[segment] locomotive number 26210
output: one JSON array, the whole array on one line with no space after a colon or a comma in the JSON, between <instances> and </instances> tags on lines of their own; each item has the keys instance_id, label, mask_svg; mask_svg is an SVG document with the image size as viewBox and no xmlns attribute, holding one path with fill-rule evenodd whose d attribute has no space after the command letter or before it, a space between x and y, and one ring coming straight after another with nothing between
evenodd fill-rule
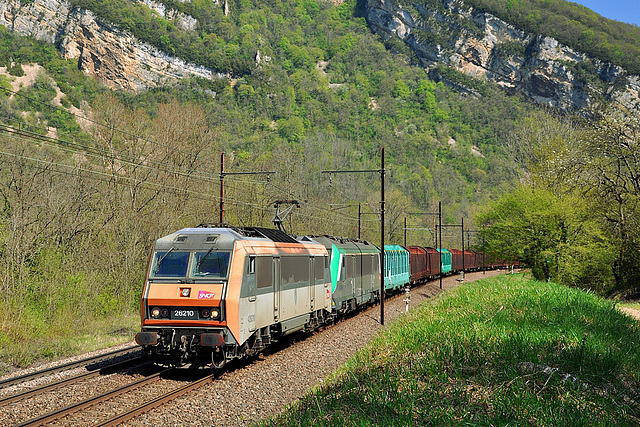
<instances>
[{"instance_id":1,"label":"locomotive number 26210","mask_svg":"<svg viewBox=\"0 0 640 427\"><path fill-rule=\"evenodd\" d=\"M190 319L195 319L197 318L197 314L195 310L173 310L173 318Z\"/></svg>"}]
</instances>

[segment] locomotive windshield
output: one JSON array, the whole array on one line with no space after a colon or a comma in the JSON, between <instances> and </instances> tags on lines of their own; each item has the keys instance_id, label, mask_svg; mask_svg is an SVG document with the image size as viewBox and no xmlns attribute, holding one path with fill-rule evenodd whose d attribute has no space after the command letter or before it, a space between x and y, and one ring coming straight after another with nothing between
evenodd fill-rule
<instances>
[{"instance_id":1,"label":"locomotive windshield","mask_svg":"<svg viewBox=\"0 0 640 427\"><path fill-rule=\"evenodd\" d=\"M196 278L200 277L215 278L223 278L227 276L227 271L229 263L230 253L228 252L214 252L210 250L207 252L195 252L190 276Z\"/></svg>"},{"instance_id":2,"label":"locomotive windshield","mask_svg":"<svg viewBox=\"0 0 640 427\"><path fill-rule=\"evenodd\" d=\"M159 251L155 252L151 272L152 277L161 278L186 277L187 269L190 252L182 252L174 251L173 248L167 251Z\"/></svg>"},{"instance_id":3,"label":"locomotive windshield","mask_svg":"<svg viewBox=\"0 0 640 427\"><path fill-rule=\"evenodd\" d=\"M159 251L153 254L153 265L151 268L151 275L154 277L185 277L187 274L187 266L189 263L189 252L178 252L173 250L173 248L166 251Z\"/></svg>"},{"instance_id":4,"label":"locomotive windshield","mask_svg":"<svg viewBox=\"0 0 640 427\"><path fill-rule=\"evenodd\" d=\"M154 254L150 274L150 278L162 279L163 278L225 278L227 275L230 257L230 252L203 251L189 252L170 249L167 251L156 251Z\"/></svg>"}]
</instances>

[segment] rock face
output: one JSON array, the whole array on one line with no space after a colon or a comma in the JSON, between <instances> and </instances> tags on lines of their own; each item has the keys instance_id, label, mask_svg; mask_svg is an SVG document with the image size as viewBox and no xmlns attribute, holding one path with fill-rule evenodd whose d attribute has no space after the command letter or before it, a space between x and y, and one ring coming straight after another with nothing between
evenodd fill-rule
<instances>
[{"instance_id":1,"label":"rock face","mask_svg":"<svg viewBox=\"0 0 640 427\"><path fill-rule=\"evenodd\" d=\"M538 103L566 110L581 110L589 108L603 98L613 99L630 109L637 109L640 105L640 77L628 75L624 69L593 59L560 44L552 38L528 34L487 13L476 11L459 0L430 0L415 4L402 4L395 0L366 0L366 17L371 29L388 37L397 37L409 45L427 68L433 70L436 65L445 64L469 76L493 81L512 93L520 93ZM56 44L66 58L76 58L81 69L112 88L138 91L166 84L191 75L209 79L226 77L214 70L181 60L140 41L113 25L98 21L91 11L70 7L68 0L34 0L28 3L17 0L0 0L0 24L18 33ZM147 5L160 16L169 19L186 31L196 28L198 22L194 18L167 8L155 0L135 0ZM600 78L595 81L586 78L584 70L589 70ZM228 0L211 0L217 5L228 9ZM464 91L474 92L452 81L447 81ZM342 0L333 0L337 5Z\"/></svg>"},{"instance_id":2,"label":"rock face","mask_svg":"<svg viewBox=\"0 0 640 427\"><path fill-rule=\"evenodd\" d=\"M205 67L194 64L187 63L179 58L172 56L138 40L130 34L110 25L98 21L91 11L76 8L72 9L67 0L36 0L26 5L17 0L0 0L0 24L22 35L30 36L47 42L57 44L66 59L77 58L81 69L113 89L142 90L161 85L190 76L196 76L208 79L224 77L225 76ZM185 23L189 21L181 17Z\"/></svg>"},{"instance_id":3,"label":"rock face","mask_svg":"<svg viewBox=\"0 0 640 427\"><path fill-rule=\"evenodd\" d=\"M427 68L432 68L438 64L445 64L471 77L487 79L497 83L511 93L520 93L537 103L565 110L583 110L592 106L605 97L622 103L627 108L637 110L639 105L640 79L636 76L630 76L622 68L593 59L560 44L553 38L525 33L490 14L477 11L458 0L434 0L417 5L402 3L396 0L367 0L366 16L370 29L387 37L397 37L409 45ZM593 82L586 78L585 69L599 77L599 81Z\"/></svg>"},{"instance_id":4,"label":"rock face","mask_svg":"<svg viewBox=\"0 0 640 427\"><path fill-rule=\"evenodd\" d=\"M168 9L162 3L158 3L152 0L141 0L142 3L146 5L157 13L164 18L168 19L173 21L177 27L183 30L190 31L194 31L197 26L197 20L194 18L178 11L172 9Z\"/></svg>"}]
</instances>

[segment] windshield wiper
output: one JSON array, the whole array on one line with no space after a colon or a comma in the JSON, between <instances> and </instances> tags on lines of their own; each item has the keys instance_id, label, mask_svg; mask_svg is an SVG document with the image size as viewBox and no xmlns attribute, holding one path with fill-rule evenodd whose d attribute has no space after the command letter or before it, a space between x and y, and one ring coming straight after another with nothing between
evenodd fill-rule
<instances>
[{"instance_id":1,"label":"windshield wiper","mask_svg":"<svg viewBox=\"0 0 640 427\"><path fill-rule=\"evenodd\" d=\"M199 272L199 269L202 261L210 255L210 254L214 249L214 247L211 247L206 254L199 259L196 265L196 272Z\"/></svg>"},{"instance_id":2,"label":"windshield wiper","mask_svg":"<svg viewBox=\"0 0 640 427\"><path fill-rule=\"evenodd\" d=\"M154 273L154 275L158 272L161 265L168 255L175 250L175 247L172 247L167 251L157 263L153 273Z\"/></svg>"}]
</instances>

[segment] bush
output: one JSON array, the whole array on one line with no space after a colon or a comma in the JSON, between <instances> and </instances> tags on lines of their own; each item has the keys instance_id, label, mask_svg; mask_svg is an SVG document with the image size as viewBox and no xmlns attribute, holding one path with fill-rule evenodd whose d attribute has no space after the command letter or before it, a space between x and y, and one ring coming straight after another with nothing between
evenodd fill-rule
<instances>
[{"instance_id":1,"label":"bush","mask_svg":"<svg viewBox=\"0 0 640 427\"><path fill-rule=\"evenodd\" d=\"M25 75L24 71L20 63L13 63L8 69L9 74L17 77L21 77Z\"/></svg>"}]
</instances>

